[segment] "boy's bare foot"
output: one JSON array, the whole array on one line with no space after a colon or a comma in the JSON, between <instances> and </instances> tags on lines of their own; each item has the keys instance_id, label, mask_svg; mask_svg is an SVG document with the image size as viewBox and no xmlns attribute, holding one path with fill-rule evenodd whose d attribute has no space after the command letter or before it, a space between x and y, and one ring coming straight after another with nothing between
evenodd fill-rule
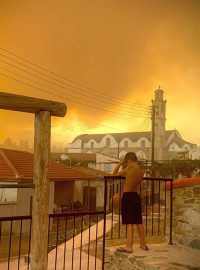
<instances>
[{"instance_id":1,"label":"boy's bare foot","mask_svg":"<svg viewBox=\"0 0 200 270\"><path fill-rule=\"evenodd\" d=\"M139 247L142 248L140 249L147 251L149 250L148 246L146 244Z\"/></svg>"},{"instance_id":2,"label":"boy's bare foot","mask_svg":"<svg viewBox=\"0 0 200 270\"><path fill-rule=\"evenodd\" d=\"M133 249L130 249L132 248L125 246L124 246L117 248L116 251L119 252L129 253L133 253Z\"/></svg>"}]
</instances>

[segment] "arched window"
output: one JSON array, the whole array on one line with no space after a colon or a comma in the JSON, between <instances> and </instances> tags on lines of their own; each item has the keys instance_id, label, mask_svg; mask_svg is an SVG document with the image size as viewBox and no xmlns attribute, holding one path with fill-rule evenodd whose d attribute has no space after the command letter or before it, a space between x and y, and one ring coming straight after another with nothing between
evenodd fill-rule
<instances>
[{"instance_id":1,"label":"arched window","mask_svg":"<svg viewBox=\"0 0 200 270\"><path fill-rule=\"evenodd\" d=\"M91 144L91 148L94 148L94 142L92 140Z\"/></svg>"},{"instance_id":2,"label":"arched window","mask_svg":"<svg viewBox=\"0 0 200 270\"><path fill-rule=\"evenodd\" d=\"M128 140L125 140L124 143L124 148L128 148Z\"/></svg>"},{"instance_id":3,"label":"arched window","mask_svg":"<svg viewBox=\"0 0 200 270\"><path fill-rule=\"evenodd\" d=\"M145 140L141 140L141 147L144 148L146 144L146 141Z\"/></svg>"},{"instance_id":4,"label":"arched window","mask_svg":"<svg viewBox=\"0 0 200 270\"><path fill-rule=\"evenodd\" d=\"M110 146L111 143L110 138L106 138L106 146Z\"/></svg>"}]
</instances>

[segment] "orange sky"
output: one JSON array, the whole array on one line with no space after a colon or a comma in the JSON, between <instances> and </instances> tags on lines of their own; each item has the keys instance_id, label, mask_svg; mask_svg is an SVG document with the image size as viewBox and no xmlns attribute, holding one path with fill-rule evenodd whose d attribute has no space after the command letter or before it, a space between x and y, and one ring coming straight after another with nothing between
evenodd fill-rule
<instances>
[{"instance_id":1,"label":"orange sky","mask_svg":"<svg viewBox=\"0 0 200 270\"><path fill-rule=\"evenodd\" d=\"M89 97L80 87L70 87L65 84L64 88L60 87L59 78L53 84L32 75L33 71L28 74L12 65L28 70L27 68L16 63L16 61L22 61L0 49L0 91L56 100L66 102L68 109L68 114L64 119L53 118L52 140L54 144L61 144L70 142L75 136L81 133L105 132L119 132L148 130L150 126L150 121L134 104L137 103L149 106L154 95L154 90L160 85L164 89L167 102L167 128L179 130L184 139L200 145L200 129L198 125L200 114L199 104L200 96L200 0L170 0L166 1L158 0L109 0L94 1L90 0L65 1L19 0L18 1L2 0L0 4L0 47L5 49L38 65L67 78L91 88ZM17 142L21 138L33 139L33 116L19 113L0 111L0 122L1 126L0 143L8 136ZM122 114L131 114L130 110L125 107L124 99L127 103L132 103L134 112L142 117L126 117ZM45 92L13 80L1 74L9 76L46 90ZM82 106L76 102L88 104L102 108L102 110L96 110L92 107ZM113 97L119 102L110 102L108 95ZM70 96L78 102L69 100ZM36 82L44 85L39 87ZM31 64L22 62L28 66Z\"/></svg>"}]
</instances>

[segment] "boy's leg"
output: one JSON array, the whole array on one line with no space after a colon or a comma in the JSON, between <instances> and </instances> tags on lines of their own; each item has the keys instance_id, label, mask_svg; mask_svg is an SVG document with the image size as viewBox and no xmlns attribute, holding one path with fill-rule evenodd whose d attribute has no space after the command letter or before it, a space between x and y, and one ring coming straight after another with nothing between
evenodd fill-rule
<instances>
[{"instance_id":1,"label":"boy's leg","mask_svg":"<svg viewBox=\"0 0 200 270\"><path fill-rule=\"evenodd\" d=\"M126 245L119 248L121 250L130 251L128 252L133 252L133 243L134 229L134 225L132 224L127 224L127 243Z\"/></svg>"},{"instance_id":2,"label":"boy's leg","mask_svg":"<svg viewBox=\"0 0 200 270\"><path fill-rule=\"evenodd\" d=\"M137 224L137 227L140 240L140 246L142 249L146 249L147 245L146 247L145 235L144 228L143 224Z\"/></svg>"},{"instance_id":3,"label":"boy's leg","mask_svg":"<svg viewBox=\"0 0 200 270\"><path fill-rule=\"evenodd\" d=\"M133 243L134 229L134 225L132 224L127 224L127 248L131 250L133 249Z\"/></svg>"}]
</instances>

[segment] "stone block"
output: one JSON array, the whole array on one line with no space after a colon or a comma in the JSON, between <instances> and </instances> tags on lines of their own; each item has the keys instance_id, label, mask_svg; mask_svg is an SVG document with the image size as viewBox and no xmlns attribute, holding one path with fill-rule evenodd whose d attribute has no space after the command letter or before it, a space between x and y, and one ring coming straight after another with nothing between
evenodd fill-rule
<instances>
[{"instance_id":1,"label":"stone block","mask_svg":"<svg viewBox=\"0 0 200 270\"><path fill-rule=\"evenodd\" d=\"M185 190L182 195L184 198L192 198L193 197L193 193L192 190Z\"/></svg>"},{"instance_id":2,"label":"stone block","mask_svg":"<svg viewBox=\"0 0 200 270\"><path fill-rule=\"evenodd\" d=\"M194 198L192 198L184 200L184 203L192 203L193 204L195 200Z\"/></svg>"},{"instance_id":3,"label":"stone block","mask_svg":"<svg viewBox=\"0 0 200 270\"><path fill-rule=\"evenodd\" d=\"M179 235L185 236L186 232L181 230L177 231L176 230L176 235L178 235L181 236Z\"/></svg>"},{"instance_id":4,"label":"stone block","mask_svg":"<svg viewBox=\"0 0 200 270\"><path fill-rule=\"evenodd\" d=\"M174 215L177 216L182 216L184 214L184 210L174 210Z\"/></svg>"},{"instance_id":5,"label":"stone block","mask_svg":"<svg viewBox=\"0 0 200 270\"><path fill-rule=\"evenodd\" d=\"M195 187L194 186L193 191L194 196L199 197L200 197L200 187Z\"/></svg>"},{"instance_id":6,"label":"stone block","mask_svg":"<svg viewBox=\"0 0 200 270\"><path fill-rule=\"evenodd\" d=\"M190 247L200 250L200 239L193 239L189 244Z\"/></svg>"}]
</instances>

